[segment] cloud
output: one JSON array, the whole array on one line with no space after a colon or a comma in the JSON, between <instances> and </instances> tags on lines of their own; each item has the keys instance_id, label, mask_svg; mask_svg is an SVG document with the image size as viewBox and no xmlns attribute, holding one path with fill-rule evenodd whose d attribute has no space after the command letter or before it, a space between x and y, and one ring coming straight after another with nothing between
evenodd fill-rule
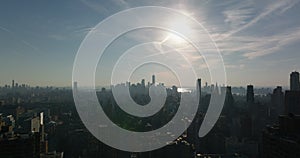
<instances>
[{"instance_id":1,"label":"cloud","mask_svg":"<svg viewBox=\"0 0 300 158\"><path fill-rule=\"evenodd\" d=\"M255 31L250 33L244 31L251 27L253 27L259 22L266 25L269 25L269 23L264 23L266 18L282 15L299 3L299 0L290 0L278 1L267 3L254 3L254 0L247 0L242 2L233 0L233 1L224 2L220 10L221 13L224 17L223 22L229 26L226 31L226 25L221 26L219 22L216 23L219 25L213 25L210 31L214 40L215 40L223 55L230 55L235 54L234 58L241 61L245 59L253 59L271 54L277 52L287 46L300 40L300 27L290 26L283 29L279 28L283 22L281 19L272 22L272 26L276 25L279 30L274 30L271 34L263 35ZM208 23L214 22L208 18L210 17L206 17ZM229 66L229 68L238 67L240 66L238 64L233 66ZM240 34L236 33L243 32ZM238 2L235 4L233 3Z\"/></svg>"},{"instance_id":2,"label":"cloud","mask_svg":"<svg viewBox=\"0 0 300 158\"><path fill-rule=\"evenodd\" d=\"M127 9L130 8L130 4L124 0L112 0L113 3L117 5L121 8L123 9Z\"/></svg>"},{"instance_id":3,"label":"cloud","mask_svg":"<svg viewBox=\"0 0 300 158\"><path fill-rule=\"evenodd\" d=\"M248 59L252 59L274 53L286 46L290 44L294 43L300 40L300 27L292 29L276 35L266 36L260 37L262 36L235 36L230 38L230 40L224 40L223 42L219 42L219 47L223 54L228 55L232 54L233 53L240 53L244 54L241 56L248 58Z\"/></svg>"},{"instance_id":4,"label":"cloud","mask_svg":"<svg viewBox=\"0 0 300 158\"><path fill-rule=\"evenodd\" d=\"M285 12L289 9L293 7L294 5L298 3L298 0L281 0L267 6L259 15L255 17L244 25L236 29L230 31L222 35L220 39L217 40L223 40L237 33L250 27L254 25L259 21L263 19L272 13L276 11L279 11L281 14ZM224 11L225 16L227 16L227 21L239 20L241 20L235 23L243 23L245 22L244 19L247 18L251 10L243 9L244 10L237 9L239 10L233 10ZM232 16L235 15L237 16Z\"/></svg>"},{"instance_id":5,"label":"cloud","mask_svg":"<svg viewBox=\"0 0 300 158\"><path fill-rule=\"evenodd\" d=\"M80 2L81 2L88 7L97 12L103 14L101 13L105 13L105 15L108 11L108 9L107 9L102 5L98 3L93 2L89 0L80 0Z\"/></svg>"},{"instance_id":6,"label":"cloud","mask_svg":"<svg viewBox=\"0 0 300 158\"><path fill-rule=\"evenodd\" d=\"M6 32L7 32L13 37L19 41L24 45L32 49L37 52L40 51L38 47L35 46L29 42L21 38L13 32L8 29L4 27L0 26L0 29Z\"/></svg>"},{"instance_id":7,"label":"cloud","mask_svg":"<svg viewBox=\"0 0 300 158\"><path fill-rule=\"evenodd\" d=\"M225 64L226 69L240 69L240 70L244 69L245 65L243 64L236 65L230 64Z\"/></svg>"},{"instance_id":8,"label":"cloud","mask_svg":"<svg viewBox=\"0 0 300 158\"><path fill-rule=\"evenodd\" d=\"M12 33L11 31L4 27L0 26L0 29L7 32Z\"/></svg>"},{"instance_id":9,"label":"cloud","mask_svg":"<svg viewBox=\"0 0 300 158\"><path fill-rule=\"evenodd\" d=\"M22 43L26 45L32 49L36 51L40 51L38 50L40 49L30 43L24 40L21 40Z\"/></svg>"},{"instance_id":10,"label":"cloud","mask_svg":"<svg viewBox=\"0 0 300 158\"><path fill-rule=\"evenodd\" d=\"M67 37L61 35L55 34L51 35L48 36L48 37L58 41L62 41L66 39Z\"/></svg>"},{"instance_id":11,"label":"cloud","mask_svg":"<svg viewBox=\"0 0 300 158\"><path fill-rule=\"evenodd\" d=\"M248 19L252 16L253 12L253 9L249 8L248 9L244 9L228 10L224 11L223 13L225 17L225 22L230 24L232 28L236 28L246 24L247 23L247 19Z\"/></svg>"},{"instance_id":12,"label":"cloud","mask_svg":"<svg viewBox=\"0 0 300 158\"><path fill-rule=\"evenodd\" d=\"M290 31L286 33L265 38L265 41L259 40L263 43L260 44L262 48L262 46L269 46L269 47L244 54L244 56L250 59L253 59L258 57L267 55L275 52L281 49L285 46L292 44L298 41L300 41L300 28L295 29L297 30Z\"/></svg>"},{"instance_id":13,"label":"cloud","mask_svg":"<svg viewBox=\"0 0 300 158\"><path fill-rule=\"evenodd\" d=\"M84 0L80 0L83 4L95 11L101 14L107 15L107 14L111 13L114 9L112 11L112 6L115 7L117 7L117 11L118 10L122 9L121 10L130 8L130 4L124 0L116 0L106 1L105 3L100 1Z\"/></svg>"}]
</instances>

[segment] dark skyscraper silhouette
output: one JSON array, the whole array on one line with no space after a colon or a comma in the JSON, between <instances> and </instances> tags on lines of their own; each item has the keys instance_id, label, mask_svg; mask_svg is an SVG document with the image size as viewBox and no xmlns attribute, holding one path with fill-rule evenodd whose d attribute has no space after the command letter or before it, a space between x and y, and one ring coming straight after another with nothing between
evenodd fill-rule
<instances>
[{"instance_id":1,"label":"dark skyscraper silhouette","mask_svg":"<svg viewBox=\"0 0 300 158\"><path fill-rule=\"evenodd\" d=\"M254 103L254 89L253 85L248 85L247 88L247 103L252 103L250 104Z\"/></svg>"},{"instance_id":2,"label":"dark skyscraper silhouette","mask_svg":"<svg viewBox=\"0 0 300 158\"><path fill-rule=\"evenodd\" d=\"M282 90L282 87L279 86L273 90L273 94L271 96L271 102L272 106L270 108L271 116L272 114L274 118L277 118L278 115L280 115L284 114L284 94Z\"/></svg>"},{"instance_id":3,"label":"dark skyscraper silhouette","mask_svg":"<svg viewBox=\"0 0 300 158\"><path fill-rule=\"evenodd\" d=\"M291 114L300 115L300 91L286 91L285 96L285 111L286 115Z\"/></svg>"},{"instance_id":4,"label":"dark skyscraper silhouette","mask_svg":"<svg viewBox=\"0 0 300 158\"><path fill-rule=\"evenodd\" d=\"M197 79L197 88L196 86L197 90L198 96L201 97L201 79L199 79L201 78Z\"/></svg>"},{"instance_id":5,"label":"dark skyscraper silhouette","mask_svg":"<svg viewBox=\"0 0 300 158\"><path fill-rule=\"evenodd\" d=\"M232 94L232 90L231 86L227 86L226 89L226 100L225 101L226 103L231 105L231 107L234 103L234 99Z\"/></svg>"},{"instance_id":6,"label":"dark skyscraper silhouette","mask_svg":"<svg viewBox=\"0 0 300 158\"><path fill-rule=\"evenodd\" d=\"M15 84L13 79L12 82L12 88L14 88Z\"/></svg>"},{"instance_id":7,"label":"dark skyscraper silhouette","mask_svg":"<svg viewBox=\"0 0 300 158\"><path fill-rule=\"evenodd\" d=\"M293 114L300 115L300 85L299 76L299 72L298 72L295 71L290 74L290 91L286 91L285 96L285 114Z\"/></svg>"},{"instance_id":8,"label":"dark skyscraper silhouette","mask_svg":"<svg viewBox=\"0 0 300 158\"><path fill-rule=\"evenodd\" d=\"M155 75L152 75L152 84L155 85Z\"/></svg>"},{"instance_id":9,"label":"dark skyscraper silhouette","mask_svg":"<svg viewBox=\"0 0 300 158\"><path fill-rule=\"evenodd\" d=\"M299 72L295 72L297 71L293 72L290 74L290 90L293 91L300 91L300 87L299 76Z\"/></svg>"}]
</instances>

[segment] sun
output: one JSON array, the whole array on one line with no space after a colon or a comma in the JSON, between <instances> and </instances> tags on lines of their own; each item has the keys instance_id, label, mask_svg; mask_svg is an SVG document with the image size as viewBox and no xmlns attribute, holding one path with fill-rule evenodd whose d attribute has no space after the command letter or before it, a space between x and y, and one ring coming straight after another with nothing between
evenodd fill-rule
<instances>
[{"instance_id":1,"label":"sun","mask_svg":"<svg viewBox=\"0 0 300 158\"><path fill-rule=\"evenodd\" d=\"M185 39L184 35L190 35L193 31L191 27L187 21L187 19L183 19L175 18L170 21L169 22L170 30L173 30L171 31L170 31L166 34L164 40L163 39L162 43L168 43L172 44L181 45L188 44L188 41Z\"/></svg>"},{"instance_id":2,"label":"sun","mask_svg":"<svg viewBox=\"0 0 300 158\"><path fill-rule=\"evenodd\" d=\"M173 44L181 44L186 43L186 40L182 37L174 33L168 33L168 34L165 40L168 42L172 43Z\"/></svg>"}]
</instances>

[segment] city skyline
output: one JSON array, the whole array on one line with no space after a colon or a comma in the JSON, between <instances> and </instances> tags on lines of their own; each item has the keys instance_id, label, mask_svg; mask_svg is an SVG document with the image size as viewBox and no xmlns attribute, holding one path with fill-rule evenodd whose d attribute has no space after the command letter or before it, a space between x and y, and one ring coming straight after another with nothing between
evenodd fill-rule
<instances>
[{"instance_id":1,"label":"city skyline","mask_svg":"<svg viewBox=\"0 0 300 158\"><path fill-rule=\"evenodd\" d=\"M254 89L261 88L266 88L270 89L278 87L281 87L286 90L291 89L292 89L293 85L298 84L300 84L300 82L298 83L297 84L297 79L299 79L292 75L295 74L299 74L299 72L298 71L294 71L290 72L289 80L287 85L265 86L258 86L251 83L244 85L237 86L228 84L225 84L211 83L204 81L200 78L197 79L194 86L182 86L177 88L197 89L197 80L201 79L202 83L202 88L208 87L215 86L217 85L219 88L228 86L238 88L242 88L246 89L249 86L253 86ZM141 80L134 81L130 81L130 80L113 84L107 85L97 85L96 83L96 89L101 88L109 88L112 86L114 86L122 84L128 84L135 85L139 84L143 85L144 84L149 86L149 83L151 86L154 82L157 85L162 85L166 87L167 88L171 88L174 86L180 86L180 84L173 84L167 85L158 78L158 82L156 79L157 79L155 74L151 74L153 75L139 79ZM23 83L13 79L2 84L0 84L0 87L14 88L15 87L45 87L66 88L73 88L71 87L75 85L73 84L78 84L76 81L72 83L72 85L65 86L41 85L32 85L27 83Z\"/></svg>"},{"instance_id":2,"label":"city skyline","mask_svg":"<svg viewBox=\"0 0 300 158\"><path fill-rule=\"evenodd\" d=\"M11 80L36 86L48 86L67 87L73 85L71 80L73 63L78 48L81 42L87 34L98 23L110 15L127 8L149 5L156 5L176 9L191 16L203 24L215 40L220 50L224 60L227 74L227 84L234 86L244 86L252 84L258 87L274 87L278 86L289 87L288 73L299 70L298 60L300 56L298 52L300 39L300 23L297 16L299 12L299 4L297 0L281 1L262 1L249 0L241 2L234 0L228 2L206 1L191 1L187 2L177 1L158 1L153 4L147 1L97 1L83 0L69 2L41 2L29 1L25 2L7 1L2 2L0 14L1 20L0 25L1 55L0 64L1 76L0 85L10 84ZM151 72L146 66L142 71L148 73L141 73L134 75L131 82L140 82L142 76L148 76L156 72L156 77L167 85L174 85L175 77L165 73L164 69L159 68ZM199 61L199 69L203 68L203 80L209 82L209 77L203 61ZM107 81L100 81L102 75L98 75L99 85L106 86ZM181 43L176 37L170 36L171 40ZM143 37L132 35L134 41ZM188 58L198 60L194 55ZM161 38L155 35L154 39ZM172 78L172 82L167 81Z\"/></svg>"}]
</instances>

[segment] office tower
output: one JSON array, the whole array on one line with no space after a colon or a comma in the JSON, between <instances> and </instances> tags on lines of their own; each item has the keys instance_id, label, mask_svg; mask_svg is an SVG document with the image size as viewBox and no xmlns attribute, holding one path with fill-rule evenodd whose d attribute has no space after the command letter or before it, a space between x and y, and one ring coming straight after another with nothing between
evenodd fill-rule
<instances>
[{"instance_id":1,"label":"office tower","mask_svg":"<svg viewBox=\"0 0 300 158\"><path fill-rule=\"evenodd\" d=\"M35 117L31 119L31 132L40 132L40 118L39 117Z\"/></svg>"},{"instance_id":2,"label":"office tower","mask_svg":"<svg viewBox=\"0 0 300 158\"><path fill-rule=\"evenodd\" d=\"M40 115L40 152L43 153L48 153L48 142L45 138L44 119L44 112L41 112Z\"/></svg>"},{"instance_id":3,"label":"office tower","mask_svg":"<svg viewBox=\"0 0 300 158\"><path fill-rule=\"evenodd\" d=\"M282 90L282 87L279 86L273 90L273 94L271 96L271 100L270 115L274 117L275 118L277 118L278 115L280 115L284 114L284 94Z\"/></svg>"},{"instance_id":4,"label":"office tower","mask_svg":"<svg viewBox=\"0 0 300 158\"><path fill-rule=\"evenodd\" d=\"M155 75L152 75L152 84L155 85Z\"/></svg>"},{"instance_id":5,"label":"office tower","mask_svg":"<svg viewBox=\"0 0 300 158\"><path fill-rule=\"evenodd\" d=\"M247 103L251 103L250 104L254 103L254 89L253 85L248 85L247 88Z\"/></svg>"},{"instance_id":6,"label":"office tower","mask_svg":"<svg viewBox=\"0 0 300 158\"><path fill-rule=\"evenodd\" d=\"M226 89L226 102L230 103L228 104L233 104L234 100L232 93L232 89L231 86L227 86Z\"/></svg>"},{"instance_id":7,"label":"office tower","mask_svg":"<svg viewBox=\"0 0 300 158\"><path fill-rule=\"evenodd\" d=\"M201 79L199 79L201 78L197 79L197 88L196 86L198 96L201 97Z\"/></svg>"},{"instance_id":8,"label":"office tower","mask_svg":"<svg viewBox=\"0 0 300 158\"><path fill-rule=\"evenodd\" d=\"M145 86L145 79L142 79L141 82L141 84L144 88Z\"/></svg>"},{"instance_id":9,"label":"office tower","mask_svg":"<svg viewBox=\"0 0 300 158\"><path fill-rule=\"evenodd\" d=\"M286 91L285 96L285 113L286 115L291 114L300 115L300 91Z\"/></svg>"},{"instance_id":10,"label":"office tower","mask_svg":"<svg viewBox=\"0 0 300 158\"><path fill-rule=\"evenodd\" d=\"M290 90L293 91L300 91L299 75L299 72L295 72L297 71L293 72L290 74Z\"/></svg>"},{"instance_id":11,"label":"office tower","mask_svg":"<svg viewBox=\"0 0 300 158\"><path fill-rule=\"evenodd\" d=\"M13 79L12 82L12 88L14 88L15 84Z\"/></svg>"},{"instance_id":12,"label":"office tower","mask_svg":"<svg viewBox=\"0 0 300 158\"><path fill-rule=\"evenodd\" d=\"M231 115L233 112L234 103L234 99L232 93L231 87L230 86L224 87L225 86L221 87L221 96L223 96L224 97L225 95L225 103L224 101L223 113L226 115Z\"/></svg>"},{"instance_id":13,"label":"office tower","mask_svg":"<svg viewBox=\"0 0 300 158\"><path fill-rule=\"evenodd\" d=\"M44 114L42 111L40 114L40 123L41 131L42 139L40 140L44 141Z\"/></svg>"}]
</instances>

